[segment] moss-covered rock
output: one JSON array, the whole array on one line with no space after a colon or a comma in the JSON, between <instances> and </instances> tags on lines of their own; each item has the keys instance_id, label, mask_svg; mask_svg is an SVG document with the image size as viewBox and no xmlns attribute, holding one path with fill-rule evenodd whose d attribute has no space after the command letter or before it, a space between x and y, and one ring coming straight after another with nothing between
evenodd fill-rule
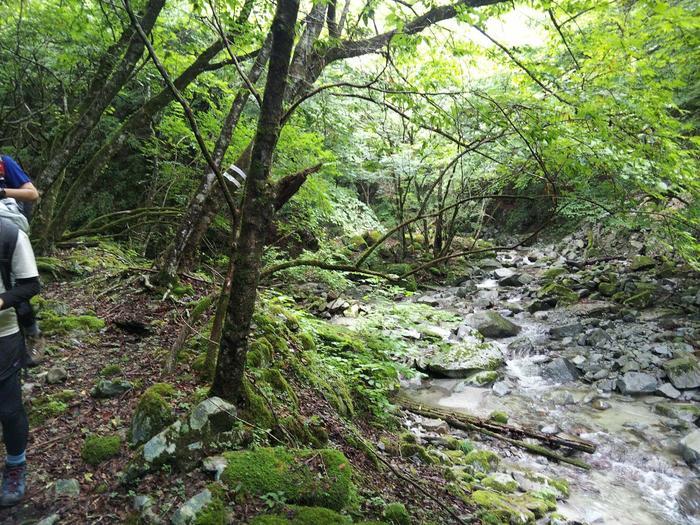
<instances>
[{"instance_id":1,"label":"moss-covered rock","mask_svg":"<svg viewBox=\"0 0 700 525\"><path fill-rule=\"evenodd\" d=\"M601 282L598 286L598 290L600 294L606 297L611 297L617 292L617 287L616 283L610 282Z\"/></svg>"},{"instance_id":2,"label":"moss-covered rock","mask_svg":"<svg viewBox=\"0 0 700 525\"><path fill-rule=\"evenodd\" d=\"M496 473L482 479L480 482L482 486L498 492L507 493L514 493L518 488L518 483L508 474Z\"/></svg>"},{"instance_id":3,"label":"moss-covered rock","mask_svg":"<svg viewBox=\"0 0 700 525\"><path fill-rule=\"evenodd\" d=\"M269 340L265 338L259 338L254 340L250 344L246 359L248 366L256 368L267 366L272 361L273 351L273 347Z\"/></svg>"},{"instance_id":4,"label":"moss-covered rock","mask_svg":"<svg viewBox=\"0 0 700 525\"><path fill-rule=\"evenodd\" d=\"M60 415L68 410L68 402L75 398L76 392L68 389L57 393L38 397L32 400L31 408L28 415L29 422L32 427L40 425L47 420Z\"/></svg>"},{"instance_id":5,"label":"moss-covered rock","mask_svg":"<svg viewBox=\"0 0 700 525\"><path fill-rule=\"evenodd\" d=\"M108 378L116 376L122 374L122 370L120 366L115 364L109 364L104 367L100 372L100 376Z\"/></svg>"},{"instance_id":6,"label":"moss-covered rock","mask_svg":"<svg viewBox=\"0 0 700 525\"><path fill-rule=\"evenodd\" d=\"M493 452L485 450L473 450L466 455L464 459L464 464L470 466L473 472L477 472L488 473L496 470L500 462L499 456Z\"/></svg>"},{"instance_id":7,"label":"moss-covered rock","mask_svg":"<svg viewBox=\"0 0 700 525\"><path fill-rule=\"evenodd\" d=\"M397 502L386 504L383 513L384 519L392 525L411 525L411 518L404 504Z\"/></svg>"},{"instance_id":8,"label":"moss-covered rock","mask_svg":"<svg viewBox=\"0 0 700 525\"><path fill-rule=\"evenodd\" d=\"M147 389L141 397L137 405L132 419L131 430L131 442L135 445L139 445L146 442L161 431L176 419L169 404L160 392L164 392L167 394L169 385L163 384L157 384Z\"/></svg>"},{"instance_id":9,"label":"moss-covered rock","mask_svg":"<svg viewBox=\"0 0 700 525\"><path fill-rule=\"evenodd\" d=\"M352 468L342 452L332 449L310 450L295 450L278 447L230 452L225 454L228 464L221 477L222 481L231 488L246 496L260 496L272 492L282 493L288 502L321 506L339 511L347 505L354 490L352 482Z\"/></svg>"},{"instance_id":10,"label":"moss-covered rock","mask_svg":"<svg viewBox=\"0 0 700 525\"><path fill-rule=\"evenodd\" d=\"M321 507L304 507L290 506L280 514L270 515L261 515L254 518L250 521L250 525L350 525L353 521L348 517L340 514L332 510Z\"/></svg>"},{"instance_id":11,"label":"moss-covered rock","mask_svg":"<svg viewBox=\"0 0 700 525\"><path fill-rule=\"evenodd\" d=\"M652 306L654 301L653 296L653 292L649 290L645 290L631 296L626 299L622 301L624 305L632 308L639 309L643 309Z\"/></svg>"},{"instance_id":12,"label":"moss-covered rock","mask_svg":"<svg viewBox=\"0 0 700 525\"><path fill-rule=\"evenodd\" d=\"M637 256L632 259L629 267L631 271L639 271L653 268L656 266L656 262L651 257L645 256Z\"/></svg>"},{"instance_id":13,"label":"moss-covered rock","mask_svg":"<svg viewBox=\"0 0 700 525\"><path fill-rule=\"evenodd\" d=\"M473 503L483 509L479 516L488 523L516 525L534 523L535 519L535 514L518 500L515 496L503 494L488 490L478 490L473 492L471 498Z\"/></svg>"},{"instance_id":14,"label":"moss-covered rock","mask_svg":"<svg viewBox=\"0 0 700 525\"><path fill-rule=\"evenodd\" d=\"M405 442L400 444L400 452L403 457L416 457L421 461L427 464L434 464L438 462L434 457L429 454L425 447L414 443L407 443Z\"/></svg>"},{"instance_id":15,"label":"moss-covered rock","mask_svg":"<svg viewBox=\"0 0 700 525\"><path fill-rule=\"evenodd\" d=\"M316 344L313 335L307 332L302 332L297 335L298 340L301 344L304 351L311 351L316 350Z\"/></svg>"},{"instance_id":16,"label":"moss-covered rock","mask_svg":"<svg viewBox=\"0 0 700 525\"><path fill-rule=\"evenodd\" d=\"M558 276L563 275L568 273L568 269L564 267L553 267L546 270L542 273L542 277L544 280L551 281L557 278Z\"/></svg>"},{"instance_id":17,"label":"moss-covered rock","mask_svg":"<svg viewBox=\"0 0 700 525\"><path fill-rule=\"evenodd\" d=\"M579 298L577 293L563 285L555 283L550 283L539 290L537 295L539 299L555 299L558 304L572 304L577 302Z\"/></svg>"},{"instance_id":18,"label":"moss-covered rock","mask_svg":"<svg viewBox=\"0 0 700 525\"><path fill-rule=\"evenodd\" d=\"M291 387L289 383L284 377L279 369L275 368L267 368L262 373L262 379L268 384L277 392L286 396L286 397L294 406L298 406L299 401L297 395Z\"/></svg>"},{"instance_id":19,"label":"moss-covered rock","mask_svg":"<svg viewBox=\"0 0 700 525\"><path fill-rule=\"evenodd\" d=\"M493 411L489 416L489 420L502 424L507 424L509 419L507 414L505 412L501 411Z\"/></svg>"},{"instance_id":20,"label":"moss-covered rock","mask_svg":"<svg viewBox=\"0 0 700 525\"><path fill-rule=\"evenodd\" d=\"M95 466L106 460L119 454L121 446L121 438L117 435L102 436L92 435L87 437L81 451L81 456L84 461L90 465Z\"/></svg>"},{"instance_id":21,"label":"moss-covered rock","mask_svg":"<svg viewBox=\"0 0 700 525\"><path fill-rule=\"evenodd\" d=\"M42 313L42 318L39 324L42 330L46 334L65 334L74 331L99 331L105 327L105 321L98 317L92 315L66 316L57 315L52 312Z\"/></svg>"}]
</instances>

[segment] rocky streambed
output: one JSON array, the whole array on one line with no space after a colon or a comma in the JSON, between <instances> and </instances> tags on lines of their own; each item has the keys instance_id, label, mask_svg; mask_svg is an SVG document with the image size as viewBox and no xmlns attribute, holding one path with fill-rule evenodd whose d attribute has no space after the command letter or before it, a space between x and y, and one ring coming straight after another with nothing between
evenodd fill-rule
<instances>
[{"instance_id":1,"label":"rocky streambed","mask_svg":"<svg viewBox=\"0 0 700 525\"><path fill-rule=\"evenodd\" d=\"M500 469L502 474L518 480L518 472L533 470L565 477L571 484L570 497L557 508L563 516L582 522L638 525L700 523L700 482L698 478L700 455L700 370L697 355L700 332L698 275L675 273L649 257L637 256L630 261L593 263L579 268L553 253L534 251L513 251L482 262L459 283L414 300L461 314L465 321L447 337L457 348L442 347L416 363L429 377L408 382L403 389L416 402L485 417L500 411L508 415L510 422L554 435L574 435L597 443L597 452L585 458L594 468L589 472L550 464L546 459L501 449L511 464ZM410 424L425 438L430 436L419 417ZM465 360L464 340L475 351Z\"/></svg>"},{"instance_id":2,"label":"rocky streambed","mask_svg":"<svg viewBox=\"0 0 700 525\"><path fill-rule=\"evenodd\" d=\"M575 436L596 443L596 453L580 457L592 466L590 472L568 467L488 439L479 445L496 451L503 460L492 475L501 480L495 486L508 487L510 492L531 492L534 479L553 480L563 478L571 485L566 495L557 493L559 515L547 522L636 525L700 523L700 365L698 358L700 338L700 281L697 274L664 261L642 255L616 260L603 259L580 262L562 256L560 250L545 248L501 252L496 258L482 260L452 285L415 295L403 302L426 307L424 319L404 315L400 302L378 315L371 302L334 318L335 323L364 328L368 323L407 343L398 358L423 373L403 383L403 394L423 405L489 418L493 414L514 424L561 436ZM439 422L416 416L406 422L420 444L445 443L445 433L461 436Z\"/></svg>"}]
</instances>

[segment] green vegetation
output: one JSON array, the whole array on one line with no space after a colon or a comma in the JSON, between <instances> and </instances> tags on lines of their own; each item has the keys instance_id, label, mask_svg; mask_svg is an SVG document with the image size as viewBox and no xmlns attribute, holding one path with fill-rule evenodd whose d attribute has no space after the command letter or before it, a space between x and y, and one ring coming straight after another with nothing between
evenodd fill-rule
<instances>
[{"instance_id":1,"label":"green vegetation","mask_svg":"<svg viewBox=\"0 0 700 525\"><path fill-rule=\"evenodd\" d=\"M354 490L352 480L352 467L341 452L329 449L313 450L294 450L277 447L278 448L263 448L225 453L228 463L221 480L232 489L236 489L241 495L261 497L271 492L282 493L287 502L321 506L336 510L342 510L349 502Z\"/></svg>"},{"instance_id":2,"label":"green vegetation","mask_svg":"<svg viewBox=\"0 0 700 525\"><path fill-rule=\"evenodd\" d=\"M96 466L106 460L118 455L121 447L121 438L117 435L102 436L92 435L86 438L81 451L81 457L88 465Z\"/></svg>"}]
</instances>

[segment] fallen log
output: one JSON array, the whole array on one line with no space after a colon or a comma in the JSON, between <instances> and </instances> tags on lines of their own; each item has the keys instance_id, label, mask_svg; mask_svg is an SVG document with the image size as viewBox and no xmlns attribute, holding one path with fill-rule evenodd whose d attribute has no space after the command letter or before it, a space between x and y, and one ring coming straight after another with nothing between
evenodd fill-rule
<instances>
[{"instance_id":1,"label":"fallen log","mask_svg":"<svg viewBox=\"0 0 700 525\"><path fill-rule=\"evenodd\" d=\"M398 403L406 410L425 417L441 419L454 428L470 431L474 431L505 442L534 454L540 455L556 461L569 464L585 470L590 470L591 466L583 461L576 458L561 455L545 447L503 435L510 431L528 436L528 433L541 434L549 443L566 442L574 444L568 448L591 452L595 450L594 444L580 440L575 440L553 436L548 436L532 430L519 429L511 426L490 422L471 416L453 413L441 410L423 407L403 398ZM489 427L496 427L498 431L490 430ZM586 450L581 446L585 446Z\"/></svg>"},{"instance_id":2,"label":"fallen log","mask_svg":"<svg viewBox=\"0 0 700 525\"><path fill-rule=\"evenodd\" d=\"M396 400L405 409L423 416L446 420L446 417L502 435L506 435L517 438L530 437L542 442L553 448L564 447L588 453L595 453L596 445L592 442L572 437L563 437L545 434L536 430L500 423L470 415L421 405L403 396L398 396Z\"/></svg>"}]
</instances>

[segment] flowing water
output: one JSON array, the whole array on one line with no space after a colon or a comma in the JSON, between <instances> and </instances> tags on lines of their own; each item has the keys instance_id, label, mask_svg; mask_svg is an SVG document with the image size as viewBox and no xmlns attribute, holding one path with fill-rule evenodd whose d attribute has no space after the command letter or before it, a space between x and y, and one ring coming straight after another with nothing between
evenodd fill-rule
<instances>
[{"instance_id":1,"label":"flowing water","mask_svg":"<svg viewBox=\"0 0 700 525\"><path fill-rule=\"evenodd\" d=\"M669 428L668 421L653 411L654 403L663 400L654 396L631 397L608 393L603 395L607 410L595 410L589 402L601 393L579 381L559 385L540 376L541 363L549 359L543 343L553 319L562 324L571 313L558 309L546 321L523 313L512 320L524 328L518 338L526 337L534 343L528 350L510 351L506 347L515 337L494 342L503 351L506 364L503 371L513 390L508 395L498 397L491 388L471 386L461 379L426 379L406 385L403 390L412 398L425 405L446 408L486 418L494 410L506 411L511 422L519 425L576 435L595 443L597 447L595 454L580 454L581 458L593 466L590 472L564 465L554 465L539 457L516 451L507 460L519 466L568 479L571 486L571 494L568 500L559 504L559 512L571 519L593 524L648 525L698 525L700 520L682 516L676 498L683 486L696 476L680 457L677 447L683 432ZM477 290L492 290L495 281L488 279L477 285ZM449 297L453 291L445 288L440 295ZM518 301L517 292L508 299Z\"/></svg>"}]
</instances>

